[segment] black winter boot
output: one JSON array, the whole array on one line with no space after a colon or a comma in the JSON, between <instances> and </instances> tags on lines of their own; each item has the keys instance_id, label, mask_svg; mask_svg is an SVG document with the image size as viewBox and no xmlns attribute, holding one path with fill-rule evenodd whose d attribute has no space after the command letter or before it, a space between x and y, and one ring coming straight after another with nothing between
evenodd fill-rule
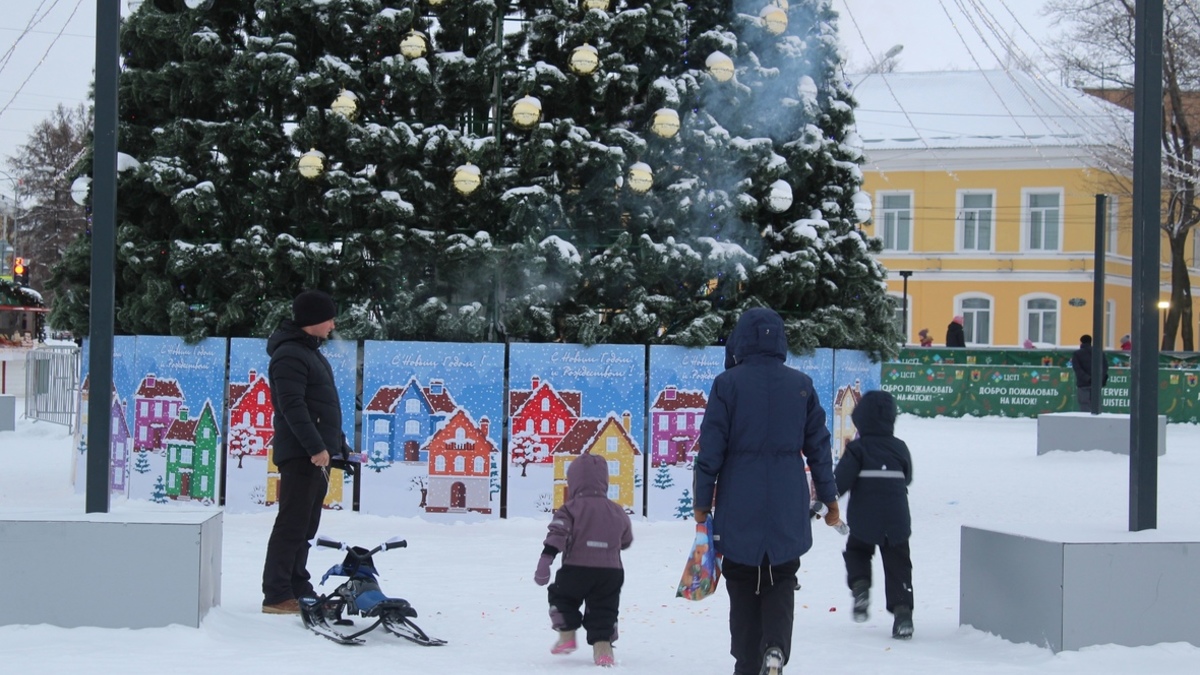
<instances>
[{"instance_id":1,"label":"black winter boot","mask_svg":"<svg viewBox=\"0 0 1200 675\"><path fill-rule=\"evenodd\" d=\"M864 580L854 581L854 583L851 588L853 597L853 619L857 624L868 621L869 595L870 583Z\"/></svg>"},{"instance_id":2,"label":"black winter boot","mask_svg":"<svg viewBox=\"0 0 1200 675\"><path fill-rule=\"evenodd\" d=\"M911 639L914 629L912 617L912 608L902 605L897 605L894 609L893 638L904 640Z\"/></svg>"}]
</instances>

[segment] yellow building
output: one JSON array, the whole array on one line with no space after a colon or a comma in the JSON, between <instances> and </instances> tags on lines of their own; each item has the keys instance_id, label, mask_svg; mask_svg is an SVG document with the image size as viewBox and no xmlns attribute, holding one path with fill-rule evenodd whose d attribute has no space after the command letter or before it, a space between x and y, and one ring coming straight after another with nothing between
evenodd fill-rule
<instances>
[{"instance_id":1,"label":"yellow building","mask_svg":"<svg viewBox=\"0 0 1200 675\"><path fill-rule=\"evenodd\" d=\"M638 444L630 434L631 416L630 411L625 411L619 421L613 412L603 419L591 418L580 418L553 451L554 489L553 509L558 510L567 500L567 471L572 461L581 454L588 453L599 455L607 461L609 470L609 498L629 512L640 506L636 489L636 473L641 454Z\"/></svg>"},{"instance_id":2,"label":"yellow building","mask_svg":"<svg viewBox=\"0 0 1200 675\"><path fill-rule=\"evenodd\" d=\"M1109 194L1105 235L1105 346L1114 350L1131 326L1132 222L1128 181L1105 168L1116 165L1113 148L1127 145L1132 133L1132 115L1124 109L1079 92L1015 71L954 71L863 76L854 89L857 126L865 154L863 191L872 199L872 224L866 230L885 241L880 260L888 268L888 293L895 298L901 322L907 285L907 325L901 327L911 344L918 344L917 332L927 327L936 345L944 344L947 326L955 315L963 316L967 346L1020 346L1028 340L1040 347L1071 347L1092 330L1096 194ZM1169 274L1162 266L1160 299L1170 299ZM900 271L911 271L906 285ZM1164 238L1162 260L1168 260Z\"/></svg>"}]
</instances>

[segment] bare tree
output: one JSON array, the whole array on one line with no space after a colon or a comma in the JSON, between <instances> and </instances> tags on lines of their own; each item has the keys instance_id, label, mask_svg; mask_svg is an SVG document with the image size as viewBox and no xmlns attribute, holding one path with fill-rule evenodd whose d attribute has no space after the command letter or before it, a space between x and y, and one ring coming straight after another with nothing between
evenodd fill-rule
<instances>
[{"instance_id":1,"label":"bare tree","mask_svg":"<svg viewBox=\"0 0 1200 675\"><path fill-rule=\"evenodd\" d=\"M1164 0L1163 82L1164 92L1163 109L1162 228L1170 251L1171 300L1163 336L1162 349L1173 349L1178 333L1184 351L1193 351L1195 345L1190 280L1185 253L1188 235L1200 220L1200 210L1196 203L1200 166L1196 160L1200 114L1200 14L1197 10L1197 0ZM1050 0L1045 9L1067 28L1062 39L1056 44L1057 60L1073 83L1122 106L1132 109L1135 25L1135 0ZM1126 154L1126 176L1131 175L1132 154Z\"/></svg>"},{"instance_id":2,"label":"bare tree","mask_svg":"<svg viewBox=\"0 0 1200 675\"><path fill-rule=\"evenodd\" d=\"M45 286L53 266L59 262L70 243L87 229L87 217L83 209L71 200L70 185L76 163L83 156L90 137L91 120L83 104L70 109L60 104L48 117L37 125L28 140L8 162L15 176L21 180L23 199L32 205L23 210L12 238L16 255L26 258L31 286L42 291L50 305L52 300Z\"/></svg>"}]
</instances>

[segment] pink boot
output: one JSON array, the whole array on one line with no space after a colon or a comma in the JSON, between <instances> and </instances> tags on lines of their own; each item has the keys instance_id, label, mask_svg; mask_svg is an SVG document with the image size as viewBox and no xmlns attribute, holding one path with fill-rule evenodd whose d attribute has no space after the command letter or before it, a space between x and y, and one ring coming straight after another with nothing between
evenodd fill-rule
<instances>
[{"instance_id":1,"label":"pink boot","mask_svg":"<svg viewBox=\"0 0 1200 675\"><path fill-rule=\"evenodd\" d=\"M552 646L551 653L555 655L562 655L569 654L575 651L577 647L575 635L575 630L569 631L560 631L558 641Z\"/></svg>"},{"instance_id":2,"label":"pink boot","mask_svg":"<svg viewBox=\"0 0 1200 675\"><path fill-rule=\"evenodd\" d=\"M611 643L606 641L600 641L593 644L594 662L597 666L606 667L613 666L615 662Z\"/></svg>"}]
</instances>

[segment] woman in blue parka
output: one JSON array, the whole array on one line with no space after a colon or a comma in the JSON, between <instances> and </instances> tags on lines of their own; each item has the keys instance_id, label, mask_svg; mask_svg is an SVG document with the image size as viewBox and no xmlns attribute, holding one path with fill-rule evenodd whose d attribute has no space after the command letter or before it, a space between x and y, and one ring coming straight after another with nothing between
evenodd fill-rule
<instances>
[{"instance_id":1,"label":"woman in blue parka","mask_svg":"<svg viewBox=\"0 0 1200 675\"><path fill-rule=\"evenodd\" d=\"M840 522L826 417L810 377L786 365L787 341L782 318L772 310L758 307L742 314L726 346L734 361L713 382L701 428L698 453L694 465L695 518L703 523L712 512L715 549L724 557L723 573L730 598L731 653L736 659L735 675L757 675L765 662L778 669L790 655L796 574L800 557L812 546L808 465L819 499L830 507L825 521L832 526Z\"/></svg>"}]
</instances>

